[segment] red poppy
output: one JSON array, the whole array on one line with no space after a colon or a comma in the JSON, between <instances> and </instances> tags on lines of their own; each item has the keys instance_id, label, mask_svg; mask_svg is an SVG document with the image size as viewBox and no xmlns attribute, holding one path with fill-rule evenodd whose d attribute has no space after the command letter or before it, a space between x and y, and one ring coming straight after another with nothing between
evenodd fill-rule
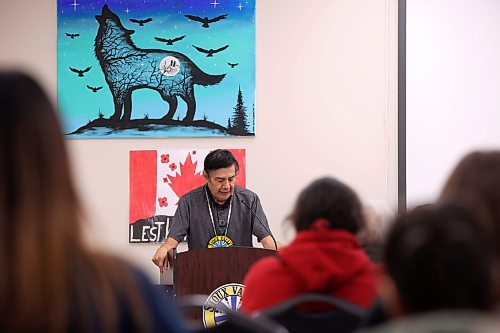
<instances>
[{"instance_id":1,"label":"red poppy","mask_svg":"<svg viewBox=\"0 0 500 333\"><path fill-rule=\"evenodd\" d=\"M177 165L175 163L171 163L169 166L172 171L174 171L177 167Z\"/></svg>"},{"instance_id":2,"label":"red poppy","mask_svg":"<svg viewBox=\"0 0 500 333\"><path fill-rule=\"evenodd\" d=\"M167 207L168 205L167 198L165 197L161 197L163 198L158 198L159 206L162 207Z\"/></svg>"},{"instance_id":3,"label":"red poppy","mask_svg":"<svg viewBox=\"0 0 500 333\"><path fill-rule=\"evenodd\" d=\"M168 163L169 161L169 156L170 158L169 154L162 154L161 157L161 163Z\"/></svg>"}]
</instances>

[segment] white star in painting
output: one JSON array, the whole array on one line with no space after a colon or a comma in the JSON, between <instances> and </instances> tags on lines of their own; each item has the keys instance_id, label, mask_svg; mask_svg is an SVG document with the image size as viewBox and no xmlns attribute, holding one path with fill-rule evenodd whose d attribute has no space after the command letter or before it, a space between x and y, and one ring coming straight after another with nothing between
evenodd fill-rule
<instances>
[{"instance_id":1,"label":"white star in painting","mask_svg":"<svg viewBox=\"0 0 500 333\"><path fill-rule=\"evenodd\" d=\"M130 11L127 7L125 11L127 13L127 15Z\"/></svg>"},{"instance_id":2,"label":"white star in painting","mask_svg":"<svg viewBox=\"0 0 500 333\"><path fill-rule=\"evenodd\" d=\"M241 1L237 7L239 8L240 12L241 11L243 7L241 3Z\"/></svg>"},{"instance_id":3,"label":"white star in painting","mask_svg":"<svg viewBox=\"0 0 500 333\"><path fill-rule=\"evenodd\" d=\"M77 0L74 0L72 4L69 4L74 7L74 11L76 12L76 9L78 5L81 5L75 1Z\"/></svg>"},{"instance_id":4,"label":"white star in painting","mask_svg":"<svg viewBox=\"0 0 500 333\"><path fill-rule=\"evenodd\" d=\"M211 3L210 4L214 6L215 9L216 7L216 6L220 4L220 3L217 2L217 0L213 0L215 1Z\"/></svg>"}]
</instances>

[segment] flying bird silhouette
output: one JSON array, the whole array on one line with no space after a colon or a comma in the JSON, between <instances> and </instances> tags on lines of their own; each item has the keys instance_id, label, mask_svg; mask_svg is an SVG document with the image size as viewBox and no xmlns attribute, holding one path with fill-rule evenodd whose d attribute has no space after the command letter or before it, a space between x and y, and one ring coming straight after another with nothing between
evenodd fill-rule
<instances>
[{"instance_id":1,"label":"flying bird silhouette","mask_svg":"<svg viewBox=\"0 0 500 333\"><path fill-rule=\"evenodd\" d=\"M69 69L73 72L78 73L78 77L84 77L84 73L88 72L92 67L90 66L83 70L80 70L75 68L69 67Z\"/></svg>"},{"instance_id":2,"label":"flying bird silhouette","mask_svg":"<svg viewBox=\"0 0 500 333\"><path fill-rule=\"evenodd\" d=\"M237 63L229 63L228 61L228 65L232 67L230 68L233 68L237 66L239 64Z\"/></svg>"},{"instance_id":3,"label":"flying bird silhouette","mask_svg":"<svg viewBox=\"0 0 500 333\"><path fill-rule=\"evenodd\" d=\"M207 54L207 57L213 57L213 54L217 53L226 49L230 46L228 45L226 45L220 48L214 50L214 49L207 50L200 47L193 45L193 47L197 49L200 52Z\"/></svg>"},{"instance_id":4,"label":"flying bird silhouette","mask_svg":"<svg viewBox=\"0 0 500 333\"><path fill-rule=\"evenodd\" d=\"M80 34L76 33L77 34L65 33L65 35L71 38L72 39L73 39L80 36Z\"/></svg>"},{"instance_id":5,"label":"flying bird silhouette","mask_svg":"<svg viewBox=\"0 0 500 333\"><path fill-rule=\"evenodd\" d=\"M103 86L95 87L94 87L87 85L87 88L91 90L92 90L92 92L96 93L97 91L103 88Z\"/></svg>"},{"instance_id":6,"label":"flying bird silhouette","mask_svg":"<svg viewBox=\"0 0 500 333\"><path fill-rule=\"evenodd\" d=\"M149 22L153 21L153 18L149 17L149 18L142 20L134 19L130 19L131 22L139 24L139 26L144 26L145 23L149 23Z\"/></svg>"},{"instance_id":7,"label":"flying bird silhouette","mask_svg":"<svg viewBox=\"0 0 500 333\"><path fill-rule=\"evenodd\" d=\"M213 23L223 19L227 18L228 14L224 14L211 19L210 19L207 17L202 18L198 16L190 15L183 15L186 17L194 21L196 21L202 23L203 23L202 26L204 28L209 28L209 23Z\"/></svg>"},{"instance_id":8,"label":"flying bird silhouette","mask_svg":"<svg viewBox=\"0 0 500 333\"><path fill-rule=\"evenodd\" d=\"M166 45L173 45L173 43L179 41L183 39L186 35L185 35L171 39L168 39L159 37L155 37L155 40L166 43Z\"/></svg>"}]
</instances>

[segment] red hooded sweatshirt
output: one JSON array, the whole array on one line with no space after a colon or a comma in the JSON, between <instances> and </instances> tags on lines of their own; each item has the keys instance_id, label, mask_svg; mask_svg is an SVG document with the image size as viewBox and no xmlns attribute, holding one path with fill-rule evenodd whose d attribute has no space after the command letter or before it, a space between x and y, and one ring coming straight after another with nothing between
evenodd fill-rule
<instances>
[{"instance_id":1,"label":"red hooded sweatshirt","mask_svg":"<svg viewBox=\"0 0 500 333\"><path fill-rule=\"evenodd\" d=\"M369 259L352 233L342 230L326 229L328 230L307 230L299 232L293 242L287 247L280 251L278 257L267 257L260 260L251 267L244 280L245 289L243 294L241 309L246 312L252 312L262 310L304 293L322 293L338 297L365 308L370 307L376 295L376 280L377 268Z\"/></svg>"}]
</instances>

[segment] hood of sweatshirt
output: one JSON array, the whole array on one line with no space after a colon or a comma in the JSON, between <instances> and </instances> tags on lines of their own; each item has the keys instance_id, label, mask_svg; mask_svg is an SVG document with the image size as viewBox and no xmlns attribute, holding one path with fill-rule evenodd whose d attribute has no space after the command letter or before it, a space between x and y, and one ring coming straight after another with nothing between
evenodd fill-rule
<instances>
[{"instance_id":1,"label":"hood of sweatshirt","mask_svg":"<svg viewBox=\"0 0 500 333\"><path fill-rule=\"evenodd\" d=\"M373 265L359 244L356 238L352 233L342 230L336 230L328 229L326 230L307 230L298 232L296 237L290 246L285 248L280 251L280 256L283 264L303 288L304 292L325 292L340 289L363 271L373 269Z\"/></svg>"}]
</instances>

